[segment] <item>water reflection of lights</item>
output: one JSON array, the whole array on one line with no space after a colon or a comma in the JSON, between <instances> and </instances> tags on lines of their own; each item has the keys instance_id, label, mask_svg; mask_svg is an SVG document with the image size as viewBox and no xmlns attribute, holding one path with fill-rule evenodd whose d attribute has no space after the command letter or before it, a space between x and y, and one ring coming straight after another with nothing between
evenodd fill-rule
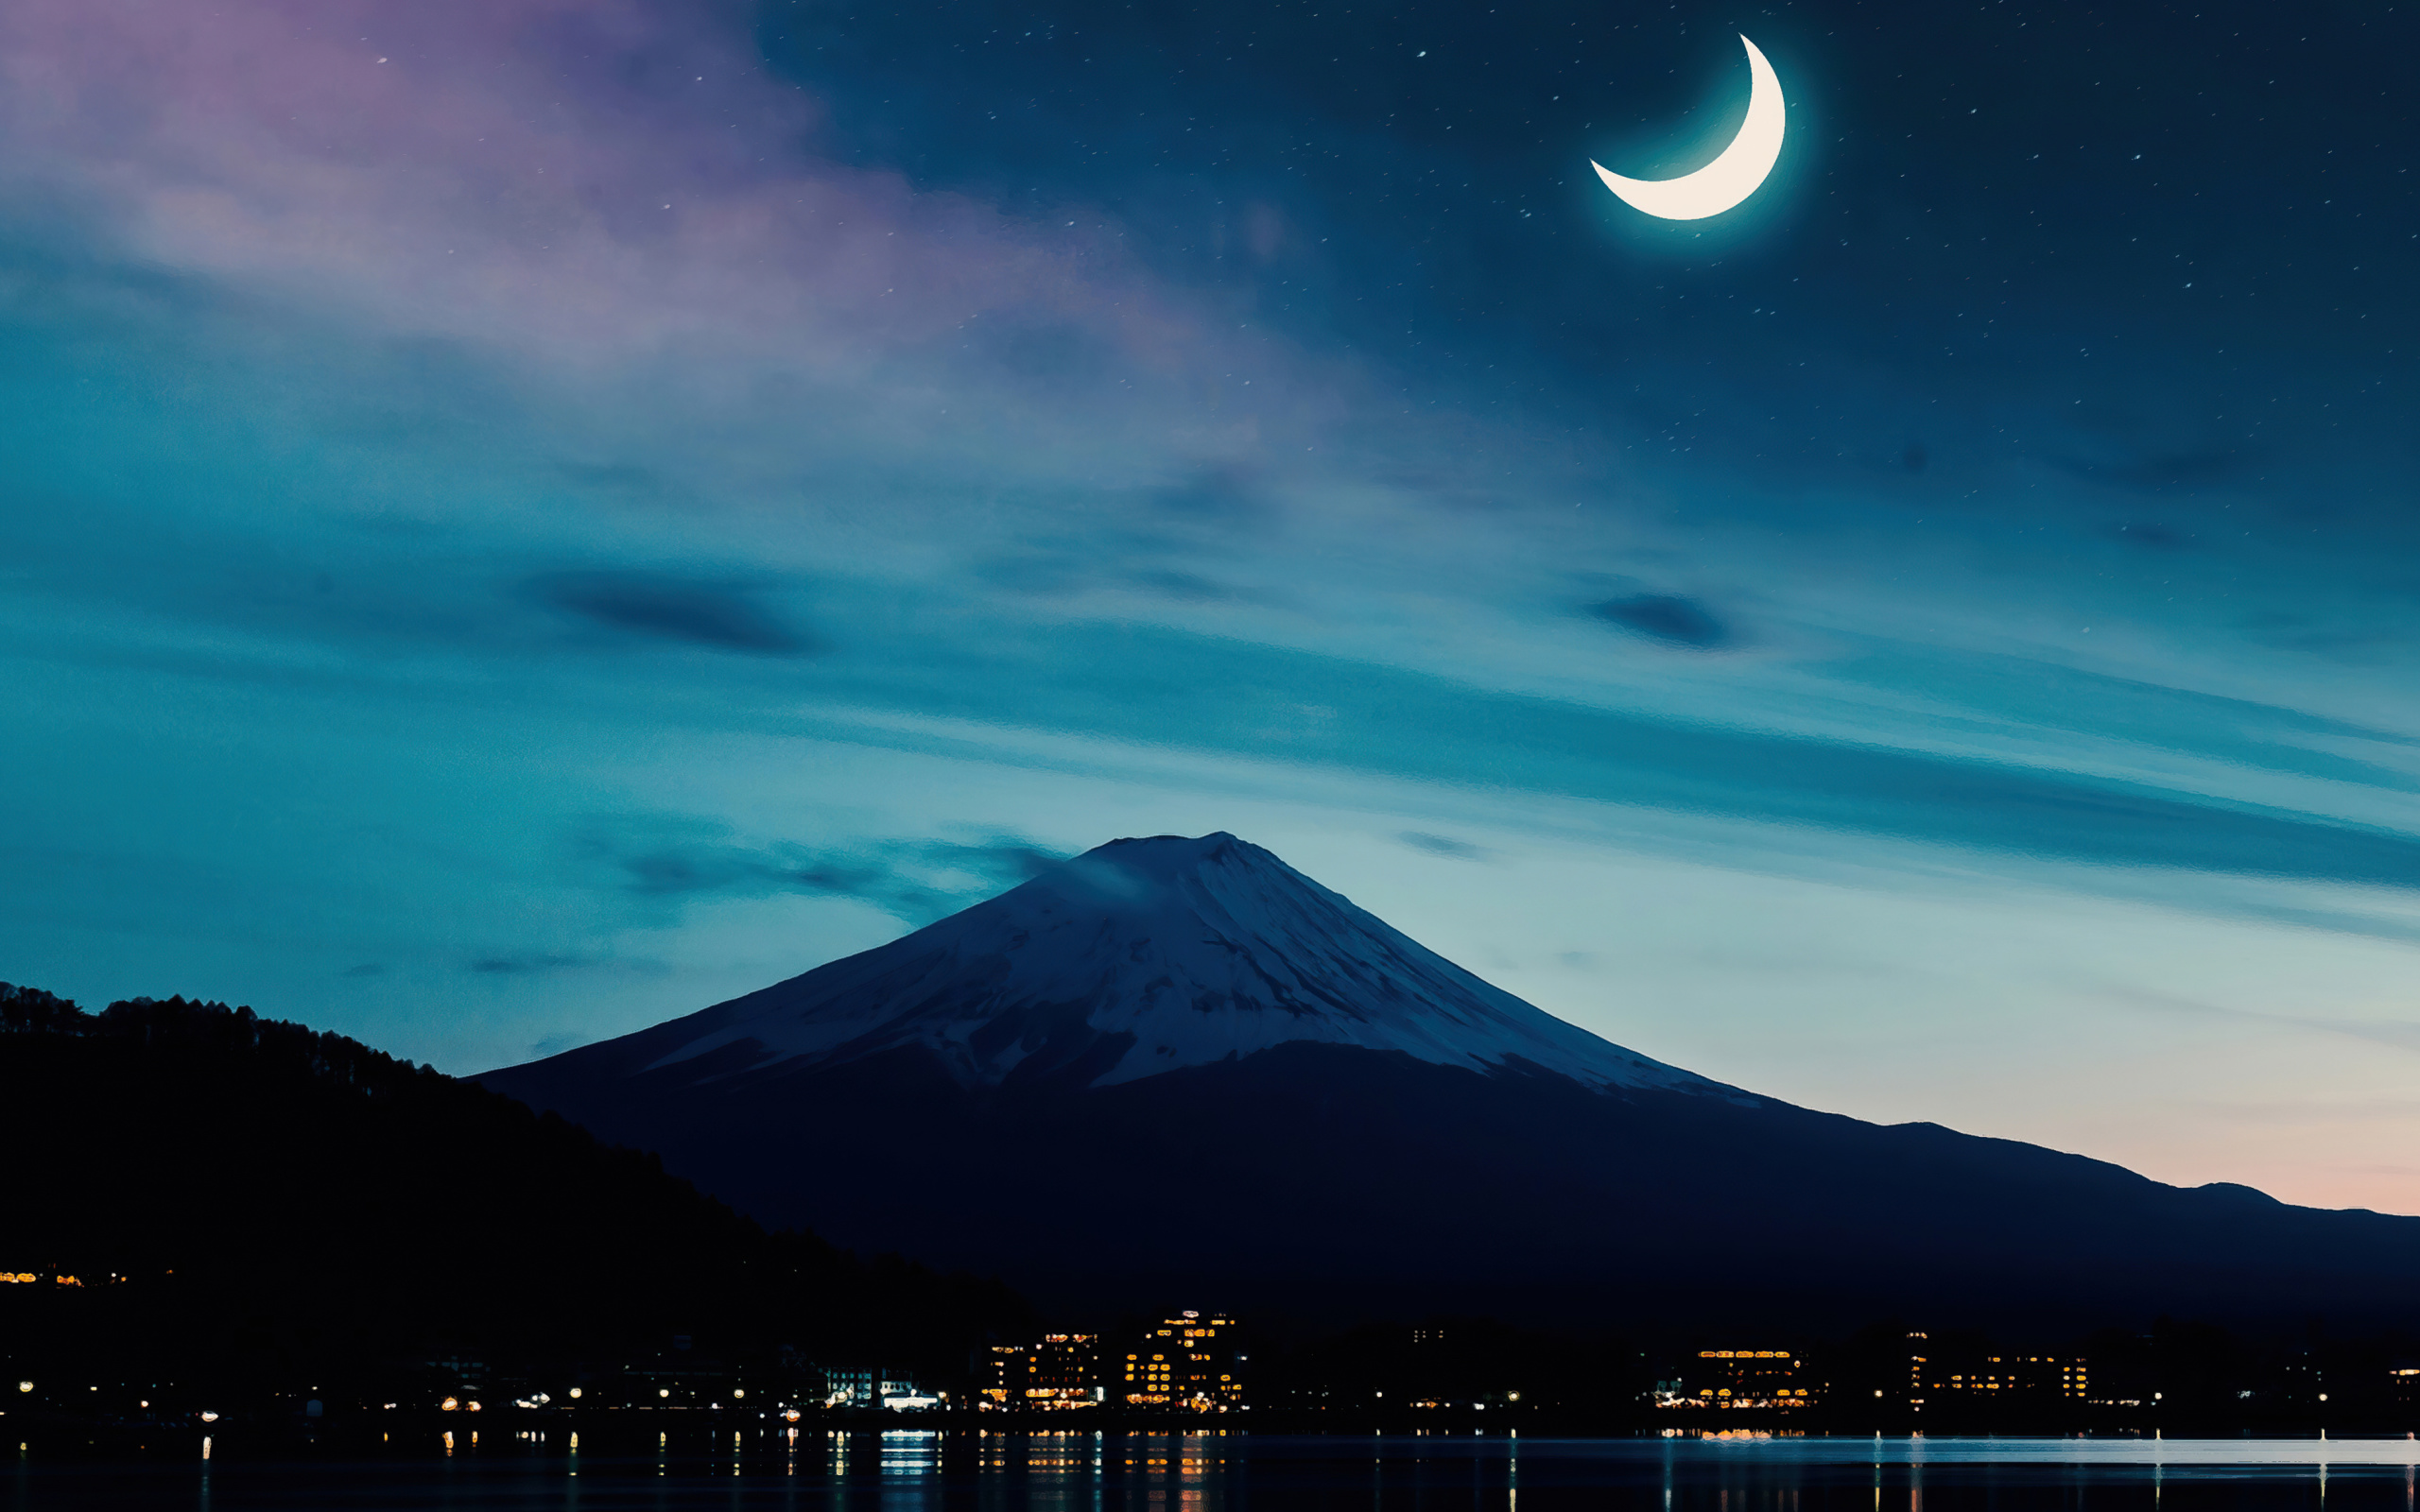
<instances>
[{"instance_id":1,"label":"water reflection of lights","mask_svg":"<svg viewBox=\"0 0 2420 1512\"><path fill-rule=\"evenodd\" d=\"M1214 1449L1213 1438L1221 1434L1144 1435L1129 1440L1124 1465L1132 1486L1141 1492L1138 1499L1150 1512L1200 1512L1224 1500L1218 1484L1226 1456Z\"/></svg>"},{"instance_id":2,"label":"water reflection of lights","mask_svg":"<svg viewBox=\"0 0 2420 1512\"><path fill-rule=\"evenodd\" d=\"M986 1505L995 1504L994 1493L1003 1493L1000 1503L1023 1508L1023 1512L1108 1512L1103 1467L1105 1435L1098 1430L982 1430L976 1432L975 1469L989 1484L982 1495ZM1148 1493L1165 1501L1165 1493ZM1120 1436L1121 1448L1130 1442Z\"/></svg>"},{"instance_id":3,"label":"water reflection of lights","mask_svg":"<svg viewBox=\"0 0 2420 1512\"><path fill-rule=\"evenodd\" d=\"M931 1474L938 1467L942 1435L936 1430L886 1430L881 1435L881 1471L884 1476Z\"/></svg>"}]
</instances>

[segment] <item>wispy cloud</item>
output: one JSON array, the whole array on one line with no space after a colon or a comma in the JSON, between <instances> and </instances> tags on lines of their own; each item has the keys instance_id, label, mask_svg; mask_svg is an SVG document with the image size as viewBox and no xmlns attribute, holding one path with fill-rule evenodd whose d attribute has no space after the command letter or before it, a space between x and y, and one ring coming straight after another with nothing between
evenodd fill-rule
<instances>
[{"instance_id":1,"label":"wispy cloud","mask_svg":"<svg viewBox=\"0 0 2420 1512\"><path fill-rule=\"evenodd\" d=\"M818 845L789 841L744 842L717 822L668 816L639 816L592 821L572 842L573 854L584 868L598 868L628 895L652 902L676 903L697 897L785 895L848 898L868 903L912 924L926 923L1028 879L1065 857L1011 835L971 841L944 839L856 839L840 845Z\"/></svg>"},{"instance_id":2,"label":"wispy cloud","mask_svg":"<svg viewBox=\"0 0 2420 1512\"><path fill-rule=\"evenodd\" d=\"M2164 993L2135 989L2109 994L2117 1000L2159 1012L2222 1019L2267 1025L2301 1032L2343 1036L2407 1052L2420 1052L2420 1020L2409 1021L2349 1018L2341 1015L2273 1012L2188 999ZM2383 1110L2402 1112L2420 1111L2420 1103L2399 1104Z\"/></svg>"}]
</instances>

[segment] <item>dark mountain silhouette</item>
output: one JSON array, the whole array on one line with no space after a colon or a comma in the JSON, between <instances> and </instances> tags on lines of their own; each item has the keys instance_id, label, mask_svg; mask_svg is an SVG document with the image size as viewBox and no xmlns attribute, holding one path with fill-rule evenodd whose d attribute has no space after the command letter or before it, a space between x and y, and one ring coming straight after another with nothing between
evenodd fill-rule
<instances>
[{"instance_id":1,"label":"dark mountain silhouette","mask_svg":"<svg viewBox=\"0 0 2420 1512\"><path fill-rule=\"evenodd\" d=\"M214 1004L135 999L93 1016L45 992L0 985L0 1147L10 1151L0 1225L0 1270L40 1279L0 1287L0 1353L31 1375L196 1381L268 1390L391 1376L396 1366L459 1351L494 1363L580 1361L606 1367L670 1349L677 1332L702 1357L792 1344L808 1358L929 1364L955 1375L988 1326L1016 1324L1024 1305L997 1283L941 1277L899 1260L863 1261L805 1232L769 1232L632 1151L610 1149L561 1119L345 1039Z\"/></svg>"},{"instance_id":2,"label":"dark mountain silhouette","mask_svg":"<svg viewBox=\"0 0 2420 1512\"><path fill-rule=\"evenodd\" d=\"M1327 1319L1447 1309L1534 1320L1841 1327L1880 1315L2072 1330L2178 1312L2243 1322L2420 1323L2420 1218L2292 1208L2242 1186L2168 1187L2105 1162L1927 1125L1877 1125L1761 1098L1621 1050L1479 981L1254 847L1223 834L1117 841L925 930L742 998L637 1033L478 1078L618 1141L660 1151L667 1167L769 1224L810 1223L845 1245L894 1246L936 1264L994 1269L1042 1301L1096 1308L1188 1298Z\"/></svg>"}]
</instances>

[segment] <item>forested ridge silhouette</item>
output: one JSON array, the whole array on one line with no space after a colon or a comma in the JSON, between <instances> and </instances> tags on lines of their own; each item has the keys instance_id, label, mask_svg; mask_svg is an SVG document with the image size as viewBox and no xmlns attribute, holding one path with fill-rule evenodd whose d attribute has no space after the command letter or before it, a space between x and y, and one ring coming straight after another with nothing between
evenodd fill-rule
<instances>
[{"instance_id":1,"label":"forested ridge silhouette","mask_svg":"<svg viewBox=\"0 0 2420 1512\"><path fill-rule=\"evenodd\" d=\"M0 984L0 1130L12 1170L0 1228L0 1271L33 1279L0 1287L12 1366L251 1383L266 1389L393 1371L438 1352L504 1362L627 1362L681 1347L697 1359L774 1353L876 1361L955 1376L989 1332L1023 1324L1026 1305L999 1282L939 1273L898 1257L861 1258L801 1230L769 1231L664 1171L654 1155L608 1145L555 1115L345 1038L211 1001L129 999L93 1014L43 990ZM802 1161L848 1160L846 1139L789 1154Z\"/></svg>"}]
</instances>

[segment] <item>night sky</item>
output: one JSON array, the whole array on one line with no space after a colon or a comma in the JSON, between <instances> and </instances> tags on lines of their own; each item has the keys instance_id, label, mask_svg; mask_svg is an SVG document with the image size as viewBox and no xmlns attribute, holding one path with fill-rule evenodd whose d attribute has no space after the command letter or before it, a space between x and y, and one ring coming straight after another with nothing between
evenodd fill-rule
<instances>
[{"instance_id":1,"label":"night sky","mask_svg":"<svg viewBox=\"0 0 2420 1512\"><path fill-rule=\"evenodd\" d=\"M618 0L11 0L0 12L0 975L86 999L182 992L244 1002L467 1073L642 1026L888 939L1115 835L1235 831L1511 990L1641 1052L1761 1092L1880 1121L1924 1118L2312 1202L2420 1211L2420 513L2412 405L2420 236L2410 6L1006 4L655 4ZM1657 179L1707 162L1746 109L1745 33L1773 62L1790 105L1780 165L1745 206L1705 222L1655 222L1616 200L1588 166Z\"/></svg>"}]
</instances>

